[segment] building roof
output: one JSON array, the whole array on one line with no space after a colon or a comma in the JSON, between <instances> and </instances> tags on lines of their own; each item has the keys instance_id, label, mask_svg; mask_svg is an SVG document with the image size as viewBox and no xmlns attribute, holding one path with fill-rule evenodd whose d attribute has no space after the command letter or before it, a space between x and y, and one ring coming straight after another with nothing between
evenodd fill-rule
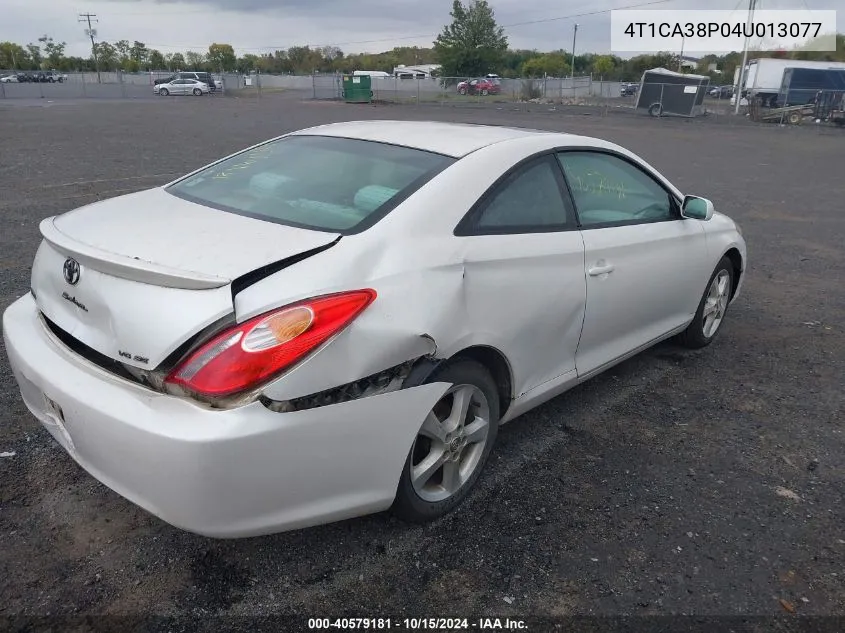
<instances>
[{"instance_id":1,"label":"building roof","mask_svg":"<svg viewBox=\"0 0 845 633\"><path fill-rule=\"evenodd\" d=\"M377 120L373 121L355 121L329 124L297 131L293 134L305 134L342 137L374 141L416 148L455 157L461 157L483 147L508 140L543 134L560 134L546 131L520 128L443 122Z\"/></svg>"}]
</instances>

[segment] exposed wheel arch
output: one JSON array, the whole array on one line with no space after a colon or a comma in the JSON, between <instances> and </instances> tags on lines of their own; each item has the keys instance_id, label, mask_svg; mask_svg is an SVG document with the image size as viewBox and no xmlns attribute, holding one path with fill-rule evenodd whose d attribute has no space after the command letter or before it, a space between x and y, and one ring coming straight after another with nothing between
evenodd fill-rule
<instances>
[{"instance_id":1,"label":"exposed wheel arch","mask_svg":"<svg viewBox=\"0 0 845 633\"><path fill-rule=\"evenodd\" d=\"M731 261L734 270L733 281L731 291L731 300L739 287L740 278L743 273L742 266L742 257L738 249L734 248L731 248L723 255Z\"/></svg>"},{"instance_id":2,"label":"exposed wheel arch","mask_svg":"<svg viewBox=\"0 0 845 633\"><path fill-rule=\"evenodd\" d=\"M417 386L424 383L434 370L444 363L452 362L461 359L469 359L474 360L484 366L491 374L495 382L500 401L500 415L505 416L513 400L513 379L512 370L508 361L502 352L490 346L476 345L464 349L445 359L435 359L427 357L420 359L414 366L404 382L405 387Z\"/></svg>"}]
</instances>

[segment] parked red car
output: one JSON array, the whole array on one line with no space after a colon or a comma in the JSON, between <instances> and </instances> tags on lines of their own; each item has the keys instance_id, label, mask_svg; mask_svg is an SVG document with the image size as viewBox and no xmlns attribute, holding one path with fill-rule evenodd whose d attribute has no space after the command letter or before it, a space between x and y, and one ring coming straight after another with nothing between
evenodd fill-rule
<instances>
[{"instance_id":1,"label":"parked red car","mask_svg":"<svg viewBox=\"0 0 845 633\"><path fill-rule=\"evenodd\" d=\"M479 94L483 95L494 94L499 94L500 90L500 85L497 79L491 78L477 78L472 80L460 82L457 86L458 93L462 95L471 94Z\"/></svg>"}]
</instances>

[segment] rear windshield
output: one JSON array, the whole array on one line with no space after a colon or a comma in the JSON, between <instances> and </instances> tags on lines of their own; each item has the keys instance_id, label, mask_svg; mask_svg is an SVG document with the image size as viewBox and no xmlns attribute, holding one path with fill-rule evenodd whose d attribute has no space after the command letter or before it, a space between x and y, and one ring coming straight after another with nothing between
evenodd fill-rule
<instances>
[{"instance_id":1,"label":"rear windshield","mask_svg":"<svg viewBox=\"0 0 845 633\"><path fill-rule=\"evenodd\" d=\"M224 160L168 187L169 193L206 206L259 219L311 229L347 233L360 231L376 222L398 203L455 160L439 154L376 142L320 136L291 136L267 143Z\"/></svg>"}]
</instances>

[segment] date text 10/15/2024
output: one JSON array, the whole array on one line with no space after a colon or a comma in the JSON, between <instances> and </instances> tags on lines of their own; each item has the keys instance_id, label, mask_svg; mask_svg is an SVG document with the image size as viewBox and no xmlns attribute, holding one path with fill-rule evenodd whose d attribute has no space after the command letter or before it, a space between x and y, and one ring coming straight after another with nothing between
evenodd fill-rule
<instances>
[{"instance_id":1,"label":"date text 10/15/2024","mask_svg":"<svg viewBox=\"0 0 845 633\"><path fill-rule=\"evenodd\" d=\"M400 631L429 630L443 631L448 630L458 631L463 630L527 630L527 626L524 620L504 618L348 618L309 618L307 627L311 630L353 629L370 630L396 630Z\"/></svg>"}]
</instances>

